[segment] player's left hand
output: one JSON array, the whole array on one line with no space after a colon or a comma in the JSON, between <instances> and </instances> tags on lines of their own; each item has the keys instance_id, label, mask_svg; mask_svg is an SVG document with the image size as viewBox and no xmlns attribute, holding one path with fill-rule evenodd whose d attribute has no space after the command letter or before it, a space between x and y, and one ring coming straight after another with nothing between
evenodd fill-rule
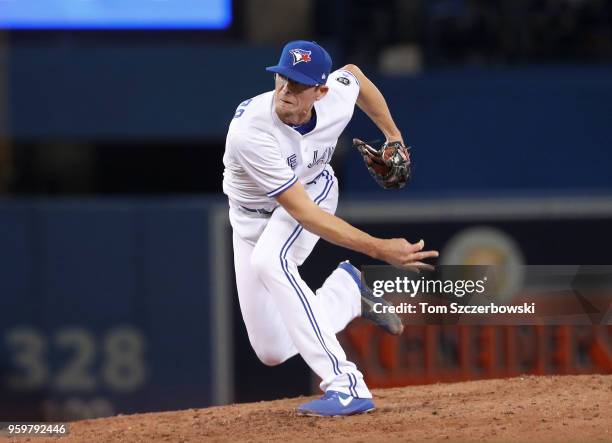
<instances>
[{"instance_id":1,"label":"player's left hand","mask_svg":"<svg viewBox=\"0 0 612 443\"><path fill-rule=\"evenodd\" d=\"M367 143L355 138L353 141L353 146L358 149L362 156L370 174L380 186L386 189L398 189L404 187L407 182L411 177L411 162L409 152L410 148L405 146L402 140L387 141L377 150Z\"/></svg>"}]
</instances>

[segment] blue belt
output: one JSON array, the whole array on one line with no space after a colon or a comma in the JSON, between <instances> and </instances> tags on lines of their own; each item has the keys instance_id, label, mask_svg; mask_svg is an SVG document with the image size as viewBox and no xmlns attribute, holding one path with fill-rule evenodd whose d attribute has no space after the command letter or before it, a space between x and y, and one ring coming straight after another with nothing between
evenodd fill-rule
<instances>
[{"instance_id":1,"label":"blue belt","mask_svg":"<svg viewBox=\"0 0 612 443\"><path fill-rule=\"evenodd\" d=\"M241 205L241 208L249 212L256 213L264 215L271 215L274 211L276 208L271 211L268 211L264 209L253 209L245 207Z\"/></svg>"},{"instance_id":2,"label":"blue belt","mask_svg":"<svg viewBox=\"0 0 612 443\"><path fill-rule=\"evenodd\" d=\"M263 209L252 209L241 205L241 208L249 212L256 213L264 215L271 215L274 211L276 208L271 211L270 211ZM321 173L316 176L312 181L306 183L306 185L316 184L318 180L326 170L325 168Z\"/></svg>"},{"instance_id":3,"label":"blue belt","mask_svg":"<svg viewBox=\"0 0 612 443\"><path fill-rule=\"evenodd\" d=\"M324 170L319 174L311 181L306 183L306 185L316 184L316 183L323 173L326 172L326 169L322 169Z\"/></svg>"}]
</instances>

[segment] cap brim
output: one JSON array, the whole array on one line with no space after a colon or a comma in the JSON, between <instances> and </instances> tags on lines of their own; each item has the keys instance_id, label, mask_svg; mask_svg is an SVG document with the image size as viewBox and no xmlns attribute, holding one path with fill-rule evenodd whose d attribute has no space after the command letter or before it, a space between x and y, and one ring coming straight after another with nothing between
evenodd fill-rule
<instances>
[{"instance_id":1,"label":"cap brim","mask_svg":"<svg viewBox=\"0 0 612 443\"><path fill-rule=\"evenodd\" d=\"M282 66L272 66L266 68L266 71L278 73L296 82L311 86L322 84L321 82L318 82L303 74L288 67Z\"/></svg>"}]
</instances>

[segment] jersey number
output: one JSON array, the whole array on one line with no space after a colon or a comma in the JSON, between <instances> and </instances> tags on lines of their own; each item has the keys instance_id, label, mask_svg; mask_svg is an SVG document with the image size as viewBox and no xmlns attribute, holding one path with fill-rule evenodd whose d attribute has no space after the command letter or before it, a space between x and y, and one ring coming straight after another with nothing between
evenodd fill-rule
<instances>
[{"instance_id":1,"label":"jersey number","mask_svg":"<svg viewBox=\"0 0 612 443\"><path fill-rule=\"evenodd\" d=\"M239 118L243 114L245 110L244 107L246 107L252 100L253 99L248 99L239 104L239 105L235 113L234 118Z\"/></svg>"}]
</instances>

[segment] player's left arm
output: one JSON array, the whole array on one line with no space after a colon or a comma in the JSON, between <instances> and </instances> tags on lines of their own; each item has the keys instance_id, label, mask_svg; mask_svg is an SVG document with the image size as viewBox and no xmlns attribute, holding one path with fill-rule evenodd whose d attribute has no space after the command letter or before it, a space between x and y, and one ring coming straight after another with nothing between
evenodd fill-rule
<instances>
[{"instance_id":1,"label":"player's left arm","mask_svg":"<svg viewBox=\"0 0 612 443\"><path fill-rule=\"evenodd\" d=\"M385 136L387 141L403 141L402 135L394 122L384 96L371 80L367 78L364 74L356 65L348 64L341 69L348 71L356 77L360 85L360 90L357 99L357 105L377 126Z\"/></svg>"}]
</instances>

